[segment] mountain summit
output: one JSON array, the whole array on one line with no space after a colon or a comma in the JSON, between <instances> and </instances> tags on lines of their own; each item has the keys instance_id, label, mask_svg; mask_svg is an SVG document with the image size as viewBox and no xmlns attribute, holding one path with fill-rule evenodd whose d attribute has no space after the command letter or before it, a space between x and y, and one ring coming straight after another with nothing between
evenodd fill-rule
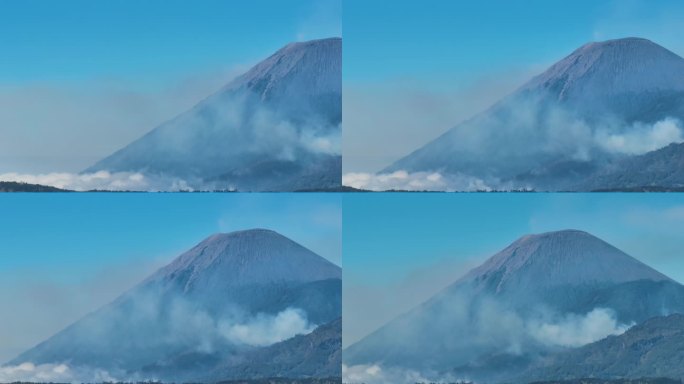
<instances>
[{"instance_id":1,"label":"mountain summit","mask_svg":"<svg viewBox=\"0 0 684 384\"><path fill-rule=\"evenodd\" d=\"M549 92L559 100L578 100L582 98L603 99L613 96L632 93L655 92L665 90L684 91L684 60L676 54L649 40L641 38L625 38L621 39L590 43L581 47L523 86L522 91L543 89Z\"/></svg>"},{"instance_id":2,"label":"mountain summit","mask_svg":"<svg viewBox=\"0 0 684 384\"><path fill-rule=\"evenodd\" d=\"M548 191L611 189L649 187L682 187L684 182L677 167L672 165L659 169L657 180L651 175L617 178L631 169L648 166L648 156L641 157L684 139L684 58L646 39L627 38L584 45L483 112L454 127L416 151L400 159L381 172L437 172L469 181L463 185L487 185L494 189L530 189Z\"/></svg>"},{"instance_id":3,"label":"mountain summit","mask_svg":"<svg viewBox=\"0 0 684 384\"><path fill-rule=\"evenodd\" d=\"M672 281L667 277L600 239L586 232L577 230L564 230L560 231L523 236L476 268L459 281L486 285L495 288L497 292L512 290L520 290L525 288L540 289L571 284L613 284L645 279L655 281Z\"/></svg>"},{"instance_id":4,"label":"mountain summit","mask_svg":"<svg viewBox=\"0 0 684 384\"><path fill-rule=\"evenodd\" d=\"M161 125L85 171L140 172L147 176L183 182L197 189L227 189L281 191L337 187L341 184L341 59L342 39L332 38L287 45L188 111Z\"/></svg>"},{"instance_id":5,"label":"mountain summit","mask_svg":"<svg viewBox=\"0 0 684 384\"><path fill-rule=\"evenodd\" d=\"M215 234L204 240L153 275L149 280L172 280L188 289L202 283L214 281L225 287L253 284L288 283L301 283L329 279L341 279L340 268L327 260L275 231L264 229L253 229L228 233Z\"/></svg>"}]
</instances>

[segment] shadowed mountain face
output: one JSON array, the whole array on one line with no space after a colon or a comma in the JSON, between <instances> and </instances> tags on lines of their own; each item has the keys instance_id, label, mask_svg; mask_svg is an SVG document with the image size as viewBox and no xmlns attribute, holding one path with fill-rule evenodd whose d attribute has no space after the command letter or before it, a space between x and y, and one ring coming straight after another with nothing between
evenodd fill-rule
<instances>
[{"instance_id":1,"label":"shadowed mountain face","mask_svg":"<svg viewBox=\"0 0 684 384\"><path fill-rule=\"evenodd\" d=\"M607 336L620 334L630 327L653 317L673 313L684 313L684 286L676 282L605 242L585 232L573 230L566 230L522 237L421 305L390 322L344 351L344 362L349 366L375 364L385 367L415 370L430 378L429 373L472 379L479 381L497 382L511 379L541 358L599 340Z\"/></svg>"},{"instance_id":2,"label":"shadowed mountain face","mask_svg":"<svg viewBox=\"0 0 684 384\"><path fill-rule=\"evenodd\" d=\"M288 45L188 111L154 129L141 138L84 171L135 172L181 180L196 188L208 189L268 190L281 191L336 187L341 185L341 38L332 38Z\"/></svg>"},{"instance_id":3,"label":"shadowed mountain face","mask_svg":"<svg viewBox=\"0 0 684 384\"><path fill-rule=\"evenodd\" d=\"M495 188L531 188L539 190L586 190L655 185L669 187L684 186L684 180L676 164L663 164L658 159L642 156L671 144L684 141L684 59L647 39L628 38L584 45L487 110L448 131L438 138L386 168L383 172L405 170L410 172L429 171L462 175L482 180ZM649 165L656 173L639 173L628 176L631 170ZM667 150L678 154L669 155L681 157L681 147L672 147ZM604 183L602 175L610 175Z\"/></svg>"},{"instance_id":4,"label":"shadowed mountain face","mask_svg":"<svg viewBox=\"0 0 684 384\"><path fill-rule=\"evenodd\" d=\"M11 361L10 366L29 362L35 364L63 364L83 370L103 370L116 378L128 380L153 379L192 381L203 380L213 371L212 380L281 376L288 374L298 377L340 376L339 353L329 347L336 341L341 344L341 333L333 324L341 315L341 272L340 268L296 243L272 231L259 229L210 236L110 304L94 312ZM282 375L264 362L267 356L277 357ZM329 358L338 362L338 372L331 371ZM313 354L321 354L320 360L313 359ZM220 376L229 370L233 375Z\"/></svg>"}]
</instances>

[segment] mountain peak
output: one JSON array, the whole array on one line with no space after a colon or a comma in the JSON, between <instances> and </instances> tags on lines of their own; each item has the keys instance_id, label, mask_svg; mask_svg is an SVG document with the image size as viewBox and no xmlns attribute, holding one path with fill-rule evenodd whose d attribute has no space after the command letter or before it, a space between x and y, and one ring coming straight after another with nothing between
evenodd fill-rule
<instances>
[{"instance_id":1,"label":"mountain peak","mask_svg":"<svg viewBox=\"0 0 684 384\"><path fill-rule=\"evenodd\" d=\"M602 240L586 232L578 230L563 230L523 236L476 268L463 278L467 281L484 282L487 286L494 287L497 292L503 290L506 286L529 287L541 288L561 285L586 283L591 284L618 283L645 279L657 281L671 280L667 277Z\"/></svg>"},{"instance_id":2,"label":"mountain peak","mask_svg":"<svg viewBox=\"0 0 684 384\"><path fill-rule=\"evenodd\" d=\"M342 38L328 38L308 41L289 43L255 66L243 75L237 78L227 86L227 90L246 88L260 96L263 101L293 97L301 98L308 95L313 96L322 96L341 93L341 60Z\"/></svg>"},{"instance_id":3,"label":"mountain peak","mask_svg":"<svg viewBox=\"0 0 684 384\"><path fill-rule=\"evenodd\" d=\"M664 49L657 44L648 39L639 37L624 37L626 38L621 38L602 41L592 42L586 44L579 49L607 49L620 48L628 46L637 47L658 47Z\"/></svg>"},{"instance_id":4,"label":"mountain peak","mask_svg":"<svg viewBox=\"0 0 684 384\"><path fill-rule=\"evenodd\" d=\"M635 37L630 37L585 44L532 80L521 89L526 90L546 90L559 100L600 99L614 95L626 95L652 91L673 90L677 91L684 90L684 59L663 47L647 39Z\"/></svg>"},{"instance_id":5,"label":"mountain peak","mask_svg":"<svg viewBox=\"0 0 684 384\"><path fill-rule=\"evenodd\" d=\"M199 283L203 284L240 285L297 282L297 283L336 278L341 278L341 271L339 267L288 238L274 231L266 229L251 229L226 233L220 233L210 236L160 270L149 279L154 280L167 280L183 286L187 290Z\"/></svg>"}]
</instances>

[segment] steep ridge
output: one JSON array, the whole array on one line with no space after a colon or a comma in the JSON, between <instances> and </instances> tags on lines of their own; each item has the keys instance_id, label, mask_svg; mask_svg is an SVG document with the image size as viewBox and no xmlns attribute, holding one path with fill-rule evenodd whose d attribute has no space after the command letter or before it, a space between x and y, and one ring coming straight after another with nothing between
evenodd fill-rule
<instances>
[{"instance_id":1,"label":"steep ridge","mask_svg":"<svg viewBox=\"0 0 684 384\"><path fill-rule=\"evenodd\" d=\"M161 378L165 380L198 380L214 367L236 361L280 341L284 341L299 334L308 334L318 326L328 323L341 316L341 268L272 230L255 229L211 236L109 304L92 313L35 347L23 353L7 364L14 365L30 362L37 365L66 363L70 366L104 370L116 377L132 380ZM288 361L297 364L307 357L293 350ZM320 368L309 365L311 377ZM306 377L305 370L297 371Z\"/></svg>"},{"instance_id":2,"label":"steep ridge","mask_svg":"<svg viewBox=\"0 0 684 384\"><path fill-rule=\"evenodd\" d=\"M331 38L287 45L188 111L154 129L142 137L87 169L88 173L103 170L114 172L135 172L182 181L201 189L276 190L290 190L310 188L327 188L341 185L341 154L339 144L341 133L341 38Z\"/></svg>"}]
</instances>

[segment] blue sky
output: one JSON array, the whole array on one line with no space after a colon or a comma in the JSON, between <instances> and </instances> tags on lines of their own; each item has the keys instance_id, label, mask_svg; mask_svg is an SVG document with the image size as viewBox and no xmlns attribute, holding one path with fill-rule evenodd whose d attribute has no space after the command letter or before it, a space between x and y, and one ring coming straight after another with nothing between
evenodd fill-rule
<instances>
[{"instance_id":1,"label":"blue sky","mask_svg":"<svg viewBox=\"0 0 684 384\"><path fill-rule=\"evenodd\" d=\"M0 176L5 173L30 175L81 171L168 120L187 110L288 43L342 35L341 0L59 0L2 0L0 4L0 161Z\"/></svg>"},{"instance_id":2,"label":"blue sky","mask_svg":"<svg viewBox=\"0 0 684 384\"><path fill-rule=\"evenodd\" d=\"M341 35L340 1L326 0L253 0L249 1L201 0L191 2L183 0L65 0L61 1L39 0L4 0L0 5L0 43L4 57L0 64L0 83L16 83L49 80L67 81L92 77L134 76L142 81L152 81L168 76L209 69L216 66L256 60L290 42Z\"/></svg>"},{"instance_id":3,"label":"blue sky","mask_svg":"<svg viewBox=\"0 0 684 384\"><path fill-rule=\"evenodd\" d=\"M344 0L344 37L345 41L343 74L344 84L344 172L376 172L435 138L460 122L482 111L585 43L623 37L636 36L648 38L679 54L684 56L684 41L680 38L684 33L684 3L677 0L612 0L596 1L530 0L526 1L490 0L397 0L390 4L381 0Z\"/></svg>"},{"instance_id":4,"label":"blue sky","mask_svg":"<svg viewBox=\"0 0 684 384\"><path fill-rule=\"evenodd\" d=\"M621 0L593 1L531 0L520 2L503 0L461 1L439 0L397 0L390 4L381 0L344 0L345 52L345 81L374 81L401 76L417 77L439 81L442 75L474 77L478 74L558 60L583 44L592 41L639 35L676 48L683 48L680 39L669 27L680 31L684 30L677 17L684 13L684 4L676 0Z\"/></svg>"},{"instance_id":5,"label":"blue sky","mask_svg":"<svg viewBox=\"0 0 684 384\"><path fill-rule=\"evenodd\" d=\"M523 235L566 229L579 229L591 233L680 282L684 282L684 238L681 233L684 223L684 197L680 194L560 194L502 194L385 193L381 194L347 194L343 196L344 244L344 317L345 346L426 299Z\"/></svg>"},{"instance_id":6,"label":"blue sky","mask_svg":"<svg viewBox=\"0 0 684 384\"><path fill-rule=\"evenodd\" d=\"M23 350L43 340L82 316L108 302L211 234L253 228L273 229L339 265L341 261L341 197L337 194L184 194L93 193L89 194L5 194L0 200L0 232L3 241L0 256L0 313L0 365Z\"/></svg>"}]
</instances>

